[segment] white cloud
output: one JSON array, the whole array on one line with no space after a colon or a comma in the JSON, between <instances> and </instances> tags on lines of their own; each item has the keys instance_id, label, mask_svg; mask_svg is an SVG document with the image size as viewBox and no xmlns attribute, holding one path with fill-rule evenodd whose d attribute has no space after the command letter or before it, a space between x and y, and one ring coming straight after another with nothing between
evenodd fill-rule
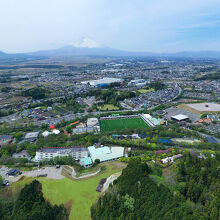
<instances>
[{"instance_id":1,"label":"white cloud","mask_svg":"<svg viewBox=\"0 0 220 220\"><path fill-rule=\"evenodd\" d=\"M75 47L79 47L80 49L80 47L85 48L96 48L100 47L100 44L97 42L87 37L85 37L81 39L80 40L73 43L71 44Z\"/></svg>"}]
</instances>

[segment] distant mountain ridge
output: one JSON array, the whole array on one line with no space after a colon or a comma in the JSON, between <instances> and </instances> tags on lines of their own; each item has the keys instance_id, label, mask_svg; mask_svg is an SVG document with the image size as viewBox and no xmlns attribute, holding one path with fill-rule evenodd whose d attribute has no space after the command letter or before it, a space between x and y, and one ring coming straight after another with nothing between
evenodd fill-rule
<instances>
[{"instance_id":1,"label":"distant mountain ridge","mask_svg":"<svg viewBox=\"0 0 220 220\"><path fill-rule=\"evenodd\" d=\"M173 57L182 58L211 58L220 59L220 51L186 51L174 53L163 53L141 52L133 52L104 47L91 48L83 47L66 46L57 49L49 50L45 50L27 53L15 53L11 54L0 51L0 59L8 59L12 58L14 59L18 58L39 57L46 57L50 58L61 57L80 57L87 56L104 57L108 56L110 57L131 56L135 57L136 56L148 57L175 58Z\"/></svg>"}]
</instances>

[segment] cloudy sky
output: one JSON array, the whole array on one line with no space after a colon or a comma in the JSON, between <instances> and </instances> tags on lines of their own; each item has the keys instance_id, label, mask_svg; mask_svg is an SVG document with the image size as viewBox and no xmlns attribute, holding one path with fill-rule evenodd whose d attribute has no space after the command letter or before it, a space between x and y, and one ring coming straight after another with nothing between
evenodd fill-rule
<instances>
[{"instance_id":1,"label":"cloudy sky","mask_svg":"<svg viewBox=\"0 0 220 220\"><path fill-rule=\"evenodd\" d=\"M0 0L0 51L11 52L23 52L57 48L68 45L91 47L97 47L101 46L133 51L172 52L190 50L220 50L220 0L114 0Z\"/></svg>"}]
</instances>

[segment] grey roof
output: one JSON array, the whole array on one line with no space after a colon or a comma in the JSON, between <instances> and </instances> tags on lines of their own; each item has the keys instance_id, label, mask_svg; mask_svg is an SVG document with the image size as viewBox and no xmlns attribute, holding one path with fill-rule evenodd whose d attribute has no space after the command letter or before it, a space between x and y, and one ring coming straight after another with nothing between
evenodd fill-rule
<instances>
[{"instance_id":1,"label":"grey roof","mask_svg":"<svg viewBox=\"0 0 220 220\"><path fill-rule=\"evenodd\" d=\"M77 152L82 151L80 152L84 151L88 151L87 147L82 147L84 146L80 147L82 146L78 146L76 147L55 147L47 148L43 148L39 150L38 151L38 152L51 153L55 153L59 151L66 151Z\"/></svg>"},{"instance_id":2,"label":"grey roof","mask_svg":"<svg viewBox=\"0 0 220 220\"><path fill-rule=\"evenodd\" d=\"M25 139L36 138L38 137L39 133L40 132L28 132L30 133L26 133L25 138Z\"/></svg>"},{"instance_id":3,"label":"grey roof","mask_svg":"<svg viewBox=\"0 0 220 220\"><path fill-rule=\"evenodd\" d=\"M0 140L7 140L12 138L14 136L8 135L0 135Z\"/></svg>"}]
</instances>

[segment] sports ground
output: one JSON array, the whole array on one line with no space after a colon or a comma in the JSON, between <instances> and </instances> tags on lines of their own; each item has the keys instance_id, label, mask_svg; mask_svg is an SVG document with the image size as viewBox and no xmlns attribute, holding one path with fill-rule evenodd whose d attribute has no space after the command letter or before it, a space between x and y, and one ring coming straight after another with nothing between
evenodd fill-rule
<instances>
[{"instance_id":1,"label":"sports ground","mask_svg":"<svg viewBox=\"0 0 220 220\"><path fill-rule=\"evenodd\" d=\"M150 126L146 123L144 121L142 118L138 117L139 118L127 118L103 120L99 120L100 128L102 132L109 132L122 129L128 129L145 128Z\"/></svg>"}]
</instances>

